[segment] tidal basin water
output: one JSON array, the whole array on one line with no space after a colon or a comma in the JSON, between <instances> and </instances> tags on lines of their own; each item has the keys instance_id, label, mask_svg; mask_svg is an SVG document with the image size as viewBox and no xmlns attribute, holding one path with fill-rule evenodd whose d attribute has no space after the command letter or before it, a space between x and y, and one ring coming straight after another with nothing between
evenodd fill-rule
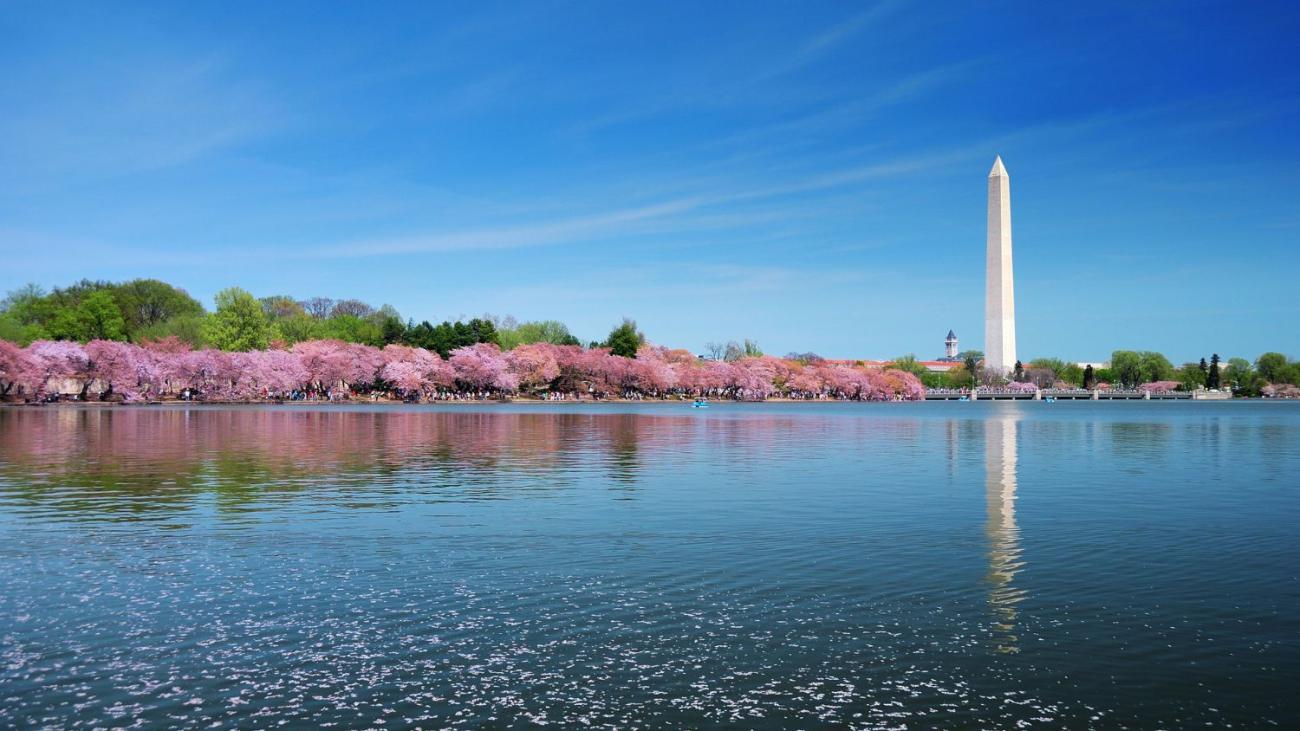
<instances>
[{"instance_id":1,"label":"tidal basin water","mask_svg":"<svg viewBox=\"0 0 1300 731\"><path fill-rule=\"evenodd\" d=\"M1300 712L1300 404L1272 403L954 403L647 406L0 408L0 727L303 727L912 728L1295 726Z\"/></svg>"}]
</instances>

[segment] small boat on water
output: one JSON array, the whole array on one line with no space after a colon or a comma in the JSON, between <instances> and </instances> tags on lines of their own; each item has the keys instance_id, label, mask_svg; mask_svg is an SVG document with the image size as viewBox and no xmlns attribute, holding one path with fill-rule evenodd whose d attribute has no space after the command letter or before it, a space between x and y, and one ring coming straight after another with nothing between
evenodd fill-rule
<instances>
[{"instance_id":1,"label":"small boat on water","mask_svg":"<svg viewBox=\"0 0 1300 731\"><path fill-rule=\"evenodd\" d=\"M704 399L697 399L692 403L692 408L709 408L709 403Z\"/></svg>"}]
</instances>

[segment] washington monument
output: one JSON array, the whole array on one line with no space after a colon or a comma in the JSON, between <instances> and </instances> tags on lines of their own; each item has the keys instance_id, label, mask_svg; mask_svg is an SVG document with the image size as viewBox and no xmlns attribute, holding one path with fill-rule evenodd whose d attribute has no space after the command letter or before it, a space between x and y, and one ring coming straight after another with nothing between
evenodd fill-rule
<instances>
[{"instance_id":1,"label":"washington monument","mask_svg":"<svg viewBox=\"0 0 1300 731\"><path fill-rule=\"evenodd\" d=\"M998 155L988 178L988 218L986 274L985 369L999 375L1007 375L1017 361L1016 346L1009 179L1006 169Z\"/></svg>"}]
</instances>

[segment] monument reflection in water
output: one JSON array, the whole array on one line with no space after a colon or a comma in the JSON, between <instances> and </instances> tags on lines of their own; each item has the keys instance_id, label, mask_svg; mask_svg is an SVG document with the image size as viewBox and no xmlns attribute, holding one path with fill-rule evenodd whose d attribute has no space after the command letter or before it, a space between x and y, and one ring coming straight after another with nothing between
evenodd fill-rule
<instances>
[{"instance_id":1,"label":"monument reflection in water","mask_svg":"<svg viewBox=\"0 0 1300 731\"><path fill-rule=\"evenodd\" d=\"M1016 632L1017 606L1025 597L1025 590L1014 586L1014 578L1023 566L1016 515L1017 467L1017 433L1019 422L1017 409L984 422L987 514L986 532L988 539L989 573L989 604L995 616L995 635L998 652L1012 653L1019 650Z\"/></svg>"}]
</instances>

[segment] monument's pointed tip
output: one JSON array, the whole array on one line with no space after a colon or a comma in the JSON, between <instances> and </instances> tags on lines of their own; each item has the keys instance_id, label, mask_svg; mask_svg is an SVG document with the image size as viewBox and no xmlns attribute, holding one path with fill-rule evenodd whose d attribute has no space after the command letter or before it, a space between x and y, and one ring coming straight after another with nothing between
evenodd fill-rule
<instances>
[{"instance_id":1,"label":"monument's pointed tip","mask_svg":"<svg viewBox=\"0 0 1300 731\"><path fill-rule=\"evenodd\" d=\"M1008 173L999 154L996 158L992 168L988 177L1007 177Z\"/></svg>"}]
</instances>

